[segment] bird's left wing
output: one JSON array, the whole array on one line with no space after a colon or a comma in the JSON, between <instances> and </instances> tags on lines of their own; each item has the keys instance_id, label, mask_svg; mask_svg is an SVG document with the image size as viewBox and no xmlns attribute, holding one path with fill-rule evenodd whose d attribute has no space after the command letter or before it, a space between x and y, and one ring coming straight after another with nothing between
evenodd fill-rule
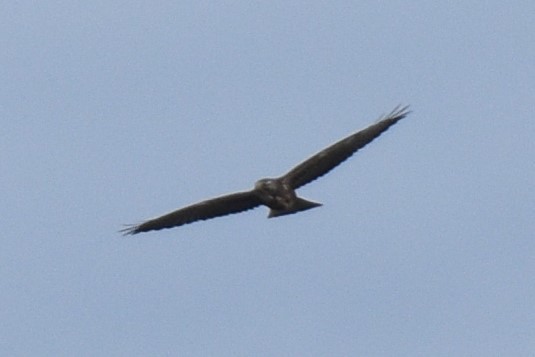
<instances>
[{"instance_id":1,"label":"bird's left wing","mask_svg":"<svg viewBox=\"0 0 535 357\"><path fill-rule=\"evenodd\" d=\"M149 220L137 225L130 226L122 230L125 235L138 233L175 227L201 220L209 219L230 214L237 213L254 208L262 204L253 189L252 191L240 192L222 196L197 203L156 218Z\"/></svg>"},{"instance_id":2,"label":"bird's left wing","mask_svg":"<svg viewBox=\"0 0 535 357\"><path fill-rule=\"evenodd\" d=\"M374 124L362 130L339 141L323 150L301 163L286 174L281 178L294 189L296 189L310 182L327 173L354 154L357 151L378 137L390 127L409 114L408 107L397 107L390 113L382 118Z\"/></svg>"}]
</instances>

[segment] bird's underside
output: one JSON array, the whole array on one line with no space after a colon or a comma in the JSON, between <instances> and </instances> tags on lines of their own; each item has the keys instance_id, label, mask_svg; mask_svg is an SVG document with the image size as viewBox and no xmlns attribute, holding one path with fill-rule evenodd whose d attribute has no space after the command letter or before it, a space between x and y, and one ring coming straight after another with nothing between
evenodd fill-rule
<instances>
[{"instance_id":1,"label":"bird's underside","mask_svg":"<svg viewBox=\"0 0 535 357\"><path fill-rule=\"evenodd\" d=\"M175 227L201 220L204 220L248 210L263 205L271 209L268 217L276 217L291 214L320 206L320 203L308 201L297 196L295 190L326 174L380 135L390 127L409 114L408 107L397 107L389 114L379 119L376 123L341 140L321 151L301 163L279 178L263 179L256 182L252 190L225 195L197 203L136 225L131 225L121 231L125 234L132 234Z\"/></svg>"}]
</instances>

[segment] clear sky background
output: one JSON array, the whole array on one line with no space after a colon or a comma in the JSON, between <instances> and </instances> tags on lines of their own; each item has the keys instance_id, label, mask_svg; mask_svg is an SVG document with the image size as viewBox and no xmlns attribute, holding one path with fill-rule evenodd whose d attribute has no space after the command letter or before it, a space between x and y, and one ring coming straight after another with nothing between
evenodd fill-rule
<instances>
[{"instance_id":1,"label":"clear sky background","mask_svg":"<svg viewBox=\"0 0 535 357\"><path fill-rule=\"evenodd\" d=\"M0 7L0 225L0 355L7 356L529 356L535 352L535 5L534 1L217 1L4 1ZM268 220L266 208L164 231L123 238L117 231L126 223L134 223L212 196L251 188L258 178L278 176L325 146L372 123L398 104L410 104L413 113L330 174L298 191L300 195L325 205L301 214Z\"/></svg>"}]
</instances>

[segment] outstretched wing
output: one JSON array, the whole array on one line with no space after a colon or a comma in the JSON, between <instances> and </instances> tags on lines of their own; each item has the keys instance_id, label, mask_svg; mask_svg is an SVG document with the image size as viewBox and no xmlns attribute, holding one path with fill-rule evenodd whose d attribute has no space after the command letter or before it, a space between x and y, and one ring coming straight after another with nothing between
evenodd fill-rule
<instances>
[{"instance_id":1,"label":"outstretched wing","mask_svg":"<svg viewBox=\"0 0 535 357\"><path fill-rule=\"evenodd\" d=\"M230 214L237 213L254 208L262 204L254 191L246 191L227 195L211 199L197 203L175 211L154 219L146 221L138 225L133 225L122 230L125 235L138 233L175 227L201 220L209 219Z\"/></svg>"},{"instance_id":2,"label":"outstretched wing","mask_svg":"<svg viewBox=\"0 0 535 357\"><path fill-rule=\"evenodd\" d=\"M324 175L330 171L380 135L397 122L409 114L408 107L400 107L398 106L389 114L379 119L379 121L363 130L349 136L330 146L306 160L294 168L281 178L291 186L294 190Z\"/></svg>"}]
</instances>

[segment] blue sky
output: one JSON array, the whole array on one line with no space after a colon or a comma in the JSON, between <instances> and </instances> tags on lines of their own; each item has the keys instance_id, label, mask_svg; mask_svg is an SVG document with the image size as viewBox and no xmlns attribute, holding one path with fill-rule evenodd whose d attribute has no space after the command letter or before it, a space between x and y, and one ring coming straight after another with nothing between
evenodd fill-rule
<instances>
[{"instance_id":1,"label":"blue sky","mask_svg":"<svg viewBox=\"0 0 535 357\"><path fill-rule=\"evenodd\" d=\"M534 3L530 1L373 2L333 1L166 1L128 2L114 1L23 1L2 3L0 14L0 163L2 247L0 251L0 351L2 355L137 356L360 356L527 356L535 351L535 142L535 78ZM411 104L412 114L330 174L298 191L300 195L325 205L301 214L268 220L266 208L182 227L125 238L116 232L126 223L134 223L209 197L250 188L258 178L278 176L317 151L372 122L398 104Z\"/></svg>"}]
</instances>

